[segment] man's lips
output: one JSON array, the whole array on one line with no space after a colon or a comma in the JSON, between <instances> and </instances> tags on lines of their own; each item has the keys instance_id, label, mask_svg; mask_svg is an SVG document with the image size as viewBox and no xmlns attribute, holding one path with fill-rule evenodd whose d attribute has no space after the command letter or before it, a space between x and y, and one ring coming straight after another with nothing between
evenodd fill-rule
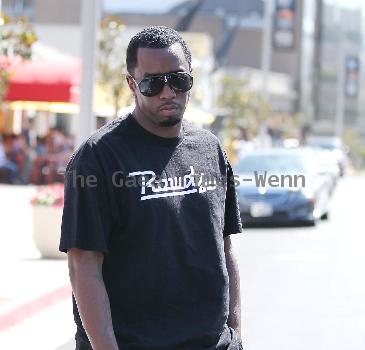
<instances>
[{"instance_id":1,"label":"man's lips","mask_svg":"<svg viewBox=\"0 0 365 350\"><path fill-rule=\"evenodd\" d=\"M175 110L180 108L180 106L176 104L167 104L169 105L164 105L160 107L161 112L163 110Z\"/></svg>"}]
</instances>

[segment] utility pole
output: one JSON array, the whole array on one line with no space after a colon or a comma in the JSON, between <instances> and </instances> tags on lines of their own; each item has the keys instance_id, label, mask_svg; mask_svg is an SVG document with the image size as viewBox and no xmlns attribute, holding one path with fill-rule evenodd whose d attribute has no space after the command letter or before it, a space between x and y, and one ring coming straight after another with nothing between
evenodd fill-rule
<instances>
[{"instance_id":1,"label":"utility pole","mask_svg":"<svg viewBox=\"0 0 365 350\"><path fill-rule=\"evenodd\" d=\"M269 77L271 72L272 50L272 42L273 20L273 10L274 0L264 0L264 20L262 34L261 66L262 78L262 90L261 90L263 102L267 104L270 100L269 81ZM263 116L261 116L261 120L260 124L259 129L258 139L261 147L265 147L270 145L271 143L267 130L267 126Z\"/></svg>"},{"instance_id":2,"label":"utility pole","mask_svg":"<svg viewBox=\"0 0 365 350\"><path fill-rule=\"evenodd\" d=\"M337 88L336 104L335 125L335 136L342 138L343 132L344 117L345 103L345 62L346 58L345 51L345 40L344 35L341 18L341 9L337 9L336 14L335 22L338 29L339 34L338 55L338 65Z\"/></svg>"},{"instance_id":3,"label":"utility pole","mask_svg":"<svg viewBox=\"0 0 365 350\"><path fill-rule=\"evenodd\" d=\"M312 122L315 122L320 119L320 115L321 107L320 109L321 97L321 83L322 61L322 53L323 35L323 31L322 27L324 11L323 13L323 0L317 0L316 7L315 33L315 42L314 65L314 70L313 89L312 93L313 109L313 118Z\"/></svg>"},{"instance_id":4,"label":"utility pole","mask_svg":"<svg viewBox=\"0 0 365 350\"><path fill-rule=\"evenodd\" d=\"M262 83L262 97L266 103L269 99L268 81L271 69L272 53L272 40L273 18L273 4L274 0L264 0L264 23L262 35L262 45L261 64L262 78L263 76Z\"/></svg>"},{"instance_id":5,"label":"utility pole","mask_svg":"<svg viewBox=\"0 0 365 350\"><path fill-rule=\"evenodd\" d=\"M78 125L76 139L77 145L80 145L84 140L88 138L95 129L96 125L95 118L93 111L93 96L94 82L95 78L97 30L99 26L101 14L101 8L102 4L101 0L82 0L81 16L82 32L82 77L80 89L80 112L78 120Z\"/></svg>"},{"instance_id":6,"label":"utility pole","mask_svg":"<svg viewBox=\"0 0 365 350\"><path fill-rule=\"evenodd\" d=\"M365 54L363 48L360 55L359 80L359 91L357 108L358 108L357 122L358 130L364 130L365 122L364 115L365 113L364 104L365 98L364 100L365 95L363 90L364 82L364 77L365 69L364 71L365 58Z\"/></svg>"},{"instance_id":7,"label":"utility pole","mask_svg":"<svg viewBox=\"0 0 365 350\"><path fill-rule=\"evenodd\" d=\"M336 107L335 124L335 136L342 138L343 130L344 119L345 99L344 87L345 85L345 59L342 49L340 49L339 57L339 61L337 87Z\"/></svg>"}]
</instances>

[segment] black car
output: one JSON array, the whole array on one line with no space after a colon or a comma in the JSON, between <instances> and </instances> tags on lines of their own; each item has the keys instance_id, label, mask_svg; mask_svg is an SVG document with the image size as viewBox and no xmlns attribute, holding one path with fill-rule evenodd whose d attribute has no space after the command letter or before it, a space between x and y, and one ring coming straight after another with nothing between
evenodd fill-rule
<instances>
[{"instance_id":1,"label":"black car","mask_svg":"<svg viewBox=\"0 0 365 350\"><path fill-rule=\"evenodd\" d=\"M239 178L236 179L237 191L243 223L281 223L300 222L314 225L322 218L328 218L331 184L328 174L324 173L313 150L301 148L292 149L278 148L259 150L251 152L238 161L235 167L235 172Z\"/></svg>"}]
</instances>

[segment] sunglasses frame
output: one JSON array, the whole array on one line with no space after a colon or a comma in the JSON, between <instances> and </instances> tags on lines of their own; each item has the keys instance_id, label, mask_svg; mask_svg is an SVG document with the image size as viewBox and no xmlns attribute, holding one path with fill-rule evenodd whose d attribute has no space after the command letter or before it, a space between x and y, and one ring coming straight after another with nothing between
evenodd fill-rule
<instances>
[{"instance_id":1,"label":"sunglasses frame","mask_svg":"<svg viewBox=\"0 0 365 350\"><path fill-rule=\"evenodd\" d=\"M147 97L151 97L156 96L161 93L165 85L167 84L173 91L178 92L185 92L190 91L193 85L193 77L190 73L186 72L172 72L170 73L158 74L149 76L144 78L138 82L136 81L132 75L128 75L135 83L138 87L141 94ZM151 95L147 94L144 94L141 90L140 84L144 81L147 80L152 79L154 78L163 78L164 80L164 84L161 90L155 94ZM170 84L169 84L168 80L169 78L168 77L172 75L179 75L179 74L187 76L189 76L191 80L191 85L189 89L185 91L184 91L177 89Z\"/></svg>"}]
</instances>

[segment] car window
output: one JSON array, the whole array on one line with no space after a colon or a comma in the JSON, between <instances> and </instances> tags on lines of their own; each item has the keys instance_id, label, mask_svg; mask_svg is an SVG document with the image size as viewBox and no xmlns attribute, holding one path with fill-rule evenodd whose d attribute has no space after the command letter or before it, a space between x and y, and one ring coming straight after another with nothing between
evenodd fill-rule
<instances>
[{"instance_id":1,"label":"car window","mask_svg":"<svg viewBox=\"0 0 365 350\"><path fill-rule=\"evenodd\" d=\"M306 157L298 154L285 154L275 155L277 154L269 155L250 155L243 158L237 163L236 167L236 172L241 173L265 172L263 171L272 172L296 172L301 173L306 172L310 169L309 163Z\"/></svg>"}]
</instances>

